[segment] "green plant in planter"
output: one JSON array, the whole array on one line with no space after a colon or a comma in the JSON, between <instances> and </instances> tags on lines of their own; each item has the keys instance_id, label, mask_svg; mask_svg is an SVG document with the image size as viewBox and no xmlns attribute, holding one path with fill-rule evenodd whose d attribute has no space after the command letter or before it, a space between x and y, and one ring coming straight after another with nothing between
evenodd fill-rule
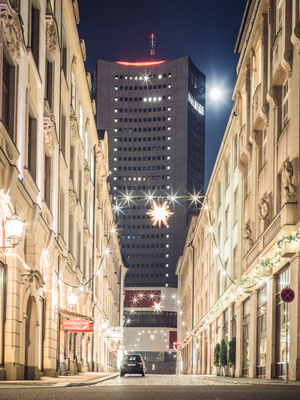
<instances>
[{"instance_id":1,"label":"green plant in planter","mask_svg":"<svg viewBox=\"0 0 300 400\"><path fill-rule=\"evenodd\" d=\"M236 338L234 337L229 342L228 355L228 364L231 368L234 364L235 366L236 356Z\"/></svg>"},{"instance_id":2,"label":"green plant in planter","mask_svg":"<svg viewBox=\"0 0 300 400\"><path fill-rule=\"evenodd\" d=\"M220 343L218 343L215 345L214 352L214 366L220 366Z\"/></svg>"},{"instance_id":3,"label":"green plant in planter","mask_svg":"<svg viewBox=\"0 0 300 400\"><path fill-rule=\"evenodd\" d=\"M222 339L220 349L220 364L223 368L224 367L227 365L227 351L228 353L227 345L224 339Z\"/></svg>"}]
</instances>

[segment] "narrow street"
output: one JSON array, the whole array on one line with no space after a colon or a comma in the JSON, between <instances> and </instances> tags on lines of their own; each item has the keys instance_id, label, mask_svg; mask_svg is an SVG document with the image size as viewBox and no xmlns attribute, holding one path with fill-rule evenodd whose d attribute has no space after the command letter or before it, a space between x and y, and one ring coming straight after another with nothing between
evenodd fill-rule
<instances>
[{"instance_id":1,"label":"narrow street","mask_svg":"<svg viewBox=\"0 0 300 400\"><path fill-rule=\"evenodd\" d=\"M300 393L300 386L296 384L287 385L281 384L258 384L254 385L234 383L217 382L208 378L197 376L155 375L146 375L146 377L132 376L119 377L96 385L84 387L70 388L60 388L50 387L46 388L30 387L23 389L16 388L0 389L0 399L20 399L24 400L35 399L69 399L92 400L96 399L105 400L135 400L139 399L148 400L216 400L231 399L229 400L241 399L245 400L262 399L266 400L299 399Z\"/></svg>"}]
</instances>

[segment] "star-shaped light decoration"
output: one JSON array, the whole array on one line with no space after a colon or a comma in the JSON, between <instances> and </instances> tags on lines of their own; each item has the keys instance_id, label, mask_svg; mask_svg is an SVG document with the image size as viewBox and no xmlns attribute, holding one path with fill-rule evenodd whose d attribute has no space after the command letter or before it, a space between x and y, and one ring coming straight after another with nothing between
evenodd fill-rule
<instances>
[{"instance_id":1,"label":"star-shaped light decoration","mask_svg":"<svg viewBox=\"0 0 300 400\"><path fill-rule=\"evenodd\" d=\"M167 201L165 201L161 204L156 202L157 201L153 201L151 208L146 214L150 216L151 217L152 225L154 226L158 225L160 228L163 223L163 225L167 225L168 223L168 219L174 214L171 210L170 212L169 206Z\"/></svg>"},{"instance_id":2,"label":"star-shaped light decoration","mask_svg":"<svg viewBox=\"0 0 300 400\"><path fill-rule=\"evenodd\" d=\"M156 313L163 311L160 309L164 306L161 305L161 303L154 302L153 306L152 307L154 310L154 312L158 312Z\"/></svg>"}]
</instances>

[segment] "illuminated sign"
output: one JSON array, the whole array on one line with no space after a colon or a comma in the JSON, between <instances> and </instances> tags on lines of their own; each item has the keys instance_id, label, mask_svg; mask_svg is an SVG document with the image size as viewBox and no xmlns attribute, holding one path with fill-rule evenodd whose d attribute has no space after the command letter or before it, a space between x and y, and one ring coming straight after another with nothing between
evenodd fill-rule
<instances>
[{"instance_id":1,"label":"illuminated sign","mask_svg":"<svg viewBox=\"0 0 300 400\"><path fill-rule=\"evenodd\" d=\"M71 320L64 319L63 322L63 330L67 330L71 332L94 332L94 324L88 320L80 319L81 320L69 319Z\"/></svg>"},{"instance_id":2,"label":"illuminated sign","mask_svg":"<svg viewBox=\"0 0 300 400\"><path fill-rule=\"evenodd\" d=\"M115 63L126 66L134 66L138 67L143 66L152 66L159 65L166 62L167 61L158 61L140 62L128 62L116 61Z\"/></svg>"},{"instance_id":3,"label":"illuminated sign","mask_svg":"<svg viewBox=\"0 0 300 400\"><path fill-rule=\"evenodd\" d=\"M197 102L195 98L192 96L190 92L188 94L188 99L189 103L193 106L193 108L197 111L202 115L204 115L204 108L201 104Z\"/></svg>"}]
</instances>

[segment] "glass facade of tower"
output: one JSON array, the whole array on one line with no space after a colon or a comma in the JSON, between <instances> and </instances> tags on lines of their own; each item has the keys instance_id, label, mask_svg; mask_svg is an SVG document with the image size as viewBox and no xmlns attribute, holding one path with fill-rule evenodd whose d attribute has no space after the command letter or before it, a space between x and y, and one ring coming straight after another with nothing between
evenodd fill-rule
<instances>
[{"instance_id":1,"label":"glass facade of tower","mask_svg":"<svg viewBox=\"0 0 300 400\"><path fill-rule=\"evenodd\" d=\"M134 198L130 204L124 205L117 218L123 256L129 269L126 278L126 286L163 286L176 287L177 283L175 273L176 264L184 243L186 226L190 210L185 199L169 206L174 213L166 227L153 227L146 213L150 205L145 202L145 194L152 194L164 196L173 194L182 195L197 192L204 189L205 99L205 76L196 68L187 56L169 61L149 63L116 63L98 60L97 71L97 128L107 130L109 139L109 153L111 177L109 181L114 204L122 203L123 194L131 194Z\"/></svg>"}]
</instances>

